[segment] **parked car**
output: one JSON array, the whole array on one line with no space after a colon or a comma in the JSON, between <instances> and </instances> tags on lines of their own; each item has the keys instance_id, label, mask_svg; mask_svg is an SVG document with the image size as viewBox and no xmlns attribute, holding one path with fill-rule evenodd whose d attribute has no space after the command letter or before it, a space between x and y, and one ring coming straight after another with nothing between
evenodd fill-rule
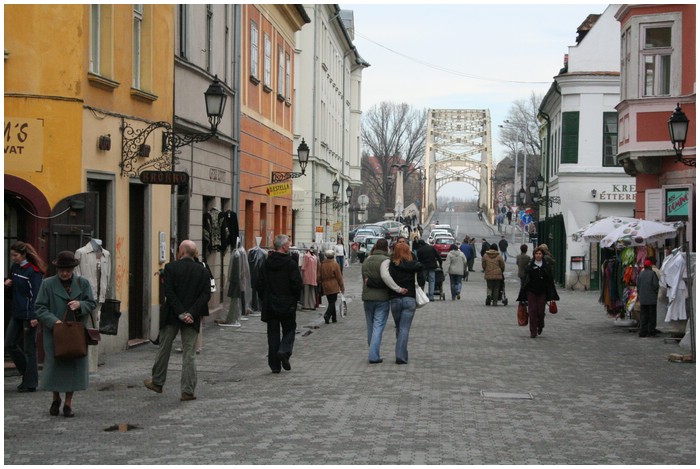
<instances>
[{"instance_id":1,"label":"parked car","mask_svg":"<svg viewBox=\"0 0 700 469\"><path fill-rule=\"evenodd\" d=\"M443 229L435 229L430 232L430 233L428 237L428 243L430 244L434 244L437 237L442 236L453 237L451 233L447 230Z\"/></svg>"},{"instance_id":2,"label":"parked car","mask_svg":"<svg viewBox=\"0 0 700 469\"><path fill-rule=\"evenodd\" d=\"M448 224L436 224L433 229L436 230L440 229L447 230L454 238L455 234L454 229Z\"/></svg>"},{"instance_id":3,"label":"parked car","mask_svg":"<svg viewBox=\"0 0 700 469\"><path fill-rule=\"evenodd\" d=\"M358 257L361 263L362 263L369 254L378 240L384 238L381 236L367 236L359 245L358 253Z\"/></svg>"},{"instance_id":4,"label":"parked car","mask_svg":"<svg viewBox=\"0 0 700 469\"><path fill-rule=\"evenodd\" d=\"M403 224L397 221L391 220L387 220L383 221L374 223L376 225L384 227L389 232L390 236L395 238L400 234Z\"/></svg>"},{"instance_id":5,"label":"parked car","mask_svg":"<svg viewBox=\"0 0 700 469\"><path fill-rule=\"evenodd\" d=\"M444 236L440 236L436 238L434 245L435 249L439 252L440 256L444 259L446 258L450 250L451 245L455 244L455 239L452 237Z\"/></svg>"}]
</instances>

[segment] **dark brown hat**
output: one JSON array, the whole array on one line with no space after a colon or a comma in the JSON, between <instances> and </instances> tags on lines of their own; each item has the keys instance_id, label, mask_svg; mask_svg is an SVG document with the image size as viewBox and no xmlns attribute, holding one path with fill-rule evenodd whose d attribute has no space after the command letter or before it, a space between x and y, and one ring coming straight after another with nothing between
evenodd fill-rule
<instances>
[{"instance_id":1,"label":"dark brown hat","mask_svg":"<svg viewBox=\"0 0 700 469\"><path fill-rule=\"evenodd\" d=\"M80 261L74 257L74 253L70 251L59 251L57 258L51 263L58 268L72 268L78 265Z\"/></svg>"}]
</instances>

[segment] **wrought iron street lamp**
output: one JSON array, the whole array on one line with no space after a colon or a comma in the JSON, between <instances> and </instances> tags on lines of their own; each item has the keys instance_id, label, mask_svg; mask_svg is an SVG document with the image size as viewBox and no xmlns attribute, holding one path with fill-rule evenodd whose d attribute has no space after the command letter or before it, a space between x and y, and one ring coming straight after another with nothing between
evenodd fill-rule
<instances>
[{"instance_id":1,"label":"wrought iron street lamp","mask_svg":"<svg viewBox=\"0 0 700 469\"><path fill-rule=\"evenodd\" d=\"M545 182L543 177L540 174L534 182L530 185L529 189L533 196L532 198L535 203L539 205L544 205L550 208L552 207L554 203L559 204L561 203L561 198L557 196L542 195L545 188Z\"/></svg>"},{"instance_id":2,"label":"wrought iron street lamp","mask_svg":"<svg viewBox=\"0 0 700 469\"><path fill-rule=\"evenodd\" d=\"M144 129L136 130L124 119L121 126L122 138L122 156L119 165L121 169L121 176L136 177L139 171L147 167L153 167L159 170L174 170L177 159L175 155L177 149L190 144L209 140L216 135L218 126L223 116L227 99L226 91L216 76L204 94L206 110L211 130L205 133L197 132L183 132L173 130L171 122L161 121L152 123ZM150 151L150 147L145 143L152 132L159 128L165 129L162 135L162 156L145 164L137 165L137 158L146 156ZM167 155L172 152L171 156Z\"/></svg>"},{"instance_id":3,"label":"wrought iron street lamp","mask_svg":"<svg viewBox=\"0 0 700 469\"><path fill-rule=\"evenodd\" d=\"M668 121L668 127L671 141L676 154L676 162L680 162L687 166L691 166L695 167L696 163L694 158L683 158L682 153L686 142L689 123L689 119L682 111L679 103L678 102L674 112Z\"/></svg>"},{"instance_id":4,"label":"wrought iron street lamp","mask_svg":"<svg viewBox=\"0 0 700 469\"><path fill-rule=\"evenodd\" d=\"M297 149L297 155L299 162L301 172L272 172L271 181L274 183L282 182L291 179L300 177L305 175L305 169L307 165L309 156L310 150L308 146L305 142L303 137L301 142Z\"/></svg>"}]
</instances>

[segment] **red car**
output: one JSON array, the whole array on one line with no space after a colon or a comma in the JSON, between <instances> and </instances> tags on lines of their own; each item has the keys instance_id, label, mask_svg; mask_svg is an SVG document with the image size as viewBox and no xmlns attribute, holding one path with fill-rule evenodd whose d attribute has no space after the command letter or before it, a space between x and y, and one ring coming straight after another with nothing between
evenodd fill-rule
<instances>
[{"instance_id":1,"label":"red car","mask_svg":"<svg viewBox=\"0 0 700 469\"><path fill-rule=\"evenodd\" d=\"M451 237L437 237L434 246L439 253L442 258L445 259L449 253L451 245L455 244L455 239Z\"/></svg>"}]
</instances>

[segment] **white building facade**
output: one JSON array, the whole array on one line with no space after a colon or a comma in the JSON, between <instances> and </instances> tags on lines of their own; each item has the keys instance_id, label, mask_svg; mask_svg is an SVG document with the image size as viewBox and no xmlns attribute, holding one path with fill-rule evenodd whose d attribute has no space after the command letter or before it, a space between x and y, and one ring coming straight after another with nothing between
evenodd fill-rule
<instances>
[{"instance_id":1,"label":"white building facade","mask_svg":"<svg viewBox=\"0 0 700 469\"><path fill-rule=\"evenodd\" d=\"M616 161L618 132L616 107L620 94L620 54L619 25L614 16L620 5L610 5L599 17L591 16L579 27L579 37L575 46L569 47L568 63L555 80L540 106L543 128L543 144L542 172L551 202L540 207L540 220L546 228L539 241L547 244L556 257L560 272L558 280L568 288L597 288L598 247L573 238L572 234L592 221L614 215L632 217L634 213L636 192L634 178L628 176ZM572 258L585 257L585 272L580 271L581 263L572 263Z\"/></svg>"},{"instance_id":2,"label":"white building facade","mask_svg":"<svg viewBox=\"0 0 700 469\"><path fill-rule=\"evenodd\" d=\"M362 70L369 66L360 56L353 43L354 18L351 12L333 4L304 5L312 23L297 33L297 42L295 79L295 149L304 141L310 149L305 175L294 180L293 201L295 244L300 247L309 246L313 243L335 243L338 237L342 237L348 250L349 202L347 188L360 185L360 134ZM333 184L338 180L338 192L334 197ZM294 171L301 171L296 158ZM356 199L359 194L353 192L352 199Z\"/></svg>"}]
</instances>

